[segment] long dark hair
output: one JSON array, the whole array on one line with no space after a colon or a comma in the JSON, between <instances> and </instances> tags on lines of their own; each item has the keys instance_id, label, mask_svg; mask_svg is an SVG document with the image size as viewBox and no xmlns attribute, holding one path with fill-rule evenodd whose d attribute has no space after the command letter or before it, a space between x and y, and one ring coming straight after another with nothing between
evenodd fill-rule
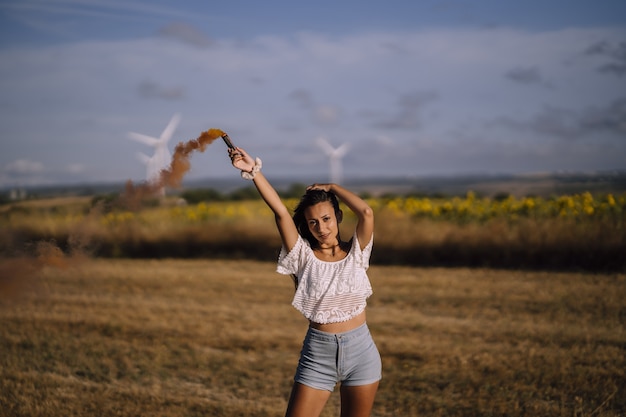
<instances>
[{"instance_id":1,"label":"long dark hair","mask_svg":"<svg viewBox=\"0 0 626 417\"><path fill-rule=\"evenodd\" d=\"M340 217L340 208L338 200L334 193L321 190L308 190L301 198L298 204L294 210L293 219L299 234L308 241L312 248L318 247L319 243L310 231L305 216L305 212L307 208L322 202L331 202L336 216L339 221Z\"/></svg>"}]
</instances>

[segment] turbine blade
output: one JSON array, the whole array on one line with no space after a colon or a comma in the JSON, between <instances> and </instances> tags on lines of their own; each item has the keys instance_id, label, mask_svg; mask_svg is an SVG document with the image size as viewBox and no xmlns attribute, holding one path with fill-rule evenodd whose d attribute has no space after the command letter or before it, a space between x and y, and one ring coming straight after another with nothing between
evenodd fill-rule
<instances>
[{"instance_id":1,"label":"turbine blade","mask_svg":"<svg viewBox=\"0 0 626 417\"><path fill-rule=\"evenodd\" d=\"M155 146L158 144L159 140L153 137L133 132L129 132L128 135L129 138L149 146Z\"/></svg>"},{"instance_id":2,"label":"turbine blade","mask_svg":"<svg viewBox=\"0 0 626 417\"><path fill-rule=\"evenodd\" d=\"M333 155L335 150L329 142L323 137L319 137L316 141L316 144L329 156Z\"/></svg>"},{"instance_id":3,"label":"turbine blade","mask_svg":"<svg viewBox=\"0 0 626 417\"><path fill-rule=\"evenodd\" d=\"M347 143L344 143L339 147L334 150L334 156L337 158L341 158L346 154L350 147L351 146Z\"/></svg>"},{"instance_id":4,"label":"turbine blade","mask_svg":"<svg viewBox=\"0 0 626 417\"><path fill-rule=\"evenodd\" d=\"M179 123L181 118L179 114L174 114L170 121L162 133L160 137L160 141L164 143L168 142L171 138Z\"/></svg>"},{"instance_id":5,"label":"turbine blade","mask_svg":"<svg viewBox=\"0 0 626 417\"><path fill-rule=\"evenodd\" d=\"M147 165L151 158L145 154L140 152L137 152L136 154L137 158L143 163Z\"/></svg>"}]
</instances>

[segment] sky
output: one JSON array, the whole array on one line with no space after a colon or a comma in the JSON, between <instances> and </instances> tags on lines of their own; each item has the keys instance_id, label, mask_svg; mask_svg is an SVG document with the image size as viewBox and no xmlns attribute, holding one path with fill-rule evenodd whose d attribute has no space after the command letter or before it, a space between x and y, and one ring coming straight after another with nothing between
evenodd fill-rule
<instances>
[{"instance_id":1,"label":"sky","mask_svg":"<svg viewBox=\"0 0 626 417\"><path fill-rule=\"evenodd\" d=\"M346 144L348 150L341 160L343 179L513 174L626 170L626 2L622 0L455 0L318 1L112 0L0 0L0 188L81 183L102 183L146 180L146 167L137 154L153 154L152 148L129 138L129 131L158 137L175 114L181 119L169 143L169 150L213 127L227 132L234 143L262 159L264 173L271 178L310 179L310 183L329 181L329 159L317 142L322 137L335 147ZM193 154L187 179L237 178L222 142L214 142L203 153Z\"/></svg>"}]
</instances>

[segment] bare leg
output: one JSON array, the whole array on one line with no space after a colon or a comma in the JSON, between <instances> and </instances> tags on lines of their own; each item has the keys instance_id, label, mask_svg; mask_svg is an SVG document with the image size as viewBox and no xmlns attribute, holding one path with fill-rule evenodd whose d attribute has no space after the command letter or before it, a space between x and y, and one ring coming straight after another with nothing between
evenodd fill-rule
<instances>
[{"instance_id":1,"label":"bare leg","mask_svg":"<svg viewBox=\"0 0 626 417\"><path fill-rule=\"evenodd\" d=\"M378 388L379 382L372 383L374 384L359 386L341 386L341 417L369 417L373 406L376 393Z\"/></svg>"},{"instance_id":2,"label":"bare leg","mask_svg":"<svg viewBox=\"0 0 626 417\"><path fill-rule=\"evenodd\" d=\"M321 413L331 394L330 391L315 389L299 383L294 383L285 417L318 417Z\"/></svg>"}]
</instances>

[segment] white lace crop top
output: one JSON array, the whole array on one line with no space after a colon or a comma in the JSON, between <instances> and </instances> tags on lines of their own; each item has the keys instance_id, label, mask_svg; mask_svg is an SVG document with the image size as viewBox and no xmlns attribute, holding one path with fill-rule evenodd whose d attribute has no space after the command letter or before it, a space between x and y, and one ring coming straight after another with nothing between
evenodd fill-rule
<instances>
[{"instance_id":1,"label":"white lace crop top","mask_svg":"<svg viewBox=\"0 0 626 417\"><path fill-rule=\"evenodd\" d=\"M369 261L373 244L373 237L362 251L355 232L352 241L351 248L344 259L333 262L328 262L320 260L316 257L308 241L300 236L292 250L288 252L283 246L278 259L277 273L288 275L292 274L297 276L297 286L292 305L308 319L314 322L324 324L346 321L363 312L366 306L366 300L372 293L371 285L366 272L369 266Z\"/></svg>"}]
</instances>

